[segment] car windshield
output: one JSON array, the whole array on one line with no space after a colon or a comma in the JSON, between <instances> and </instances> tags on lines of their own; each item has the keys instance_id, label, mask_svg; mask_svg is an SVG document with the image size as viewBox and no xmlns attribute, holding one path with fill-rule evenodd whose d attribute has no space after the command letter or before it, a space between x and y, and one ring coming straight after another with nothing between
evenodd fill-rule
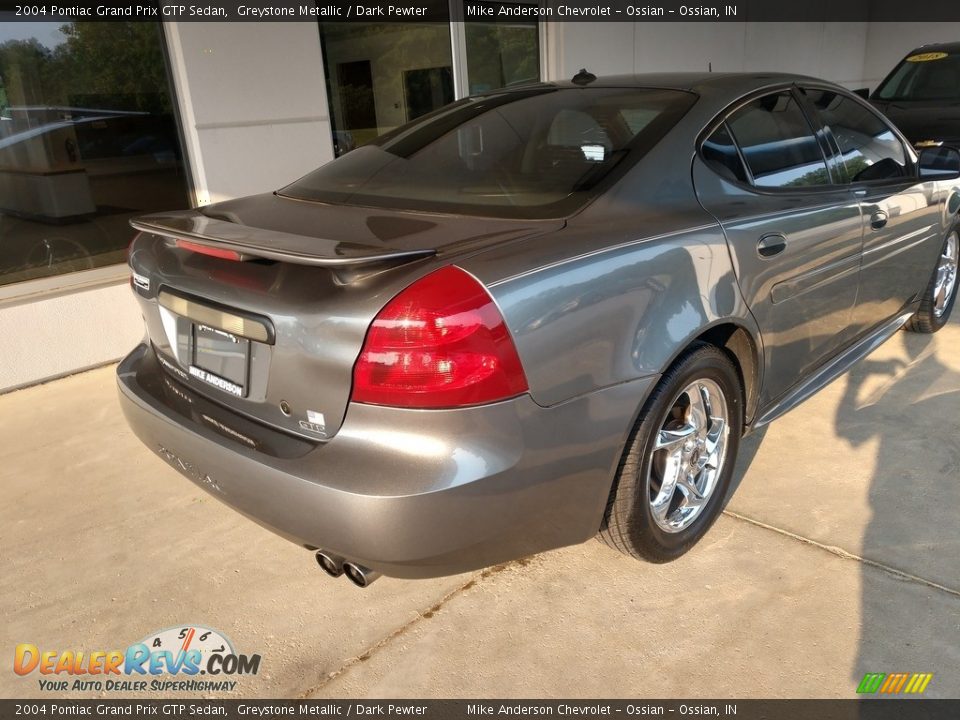
<instances>
[{"instance_id":1,"label":"car windshield","mask_svg":"<svg viewBox=\"0 0 960 720\"><path fill-rule=\"evenodd\" d=\"M943 52L924 52L911 55L901 62L876 92L877 99L891 101L960 101L960 55Z\"/></svg>"},{"instance_id":2,"label":"car windshield","mask_svg":"<svg viewBox=\"0 0 960 720\"><path fill-rule=\"evenodd\" d=\"M323 202L505 217L559 217L575 211L606 183L622 173L659 140L692 105L697 96L683 91L654 89L538 87L497 93L464 99L399 128L323 166L278 192L282 196Z\"/></svg>"}]
</instances>

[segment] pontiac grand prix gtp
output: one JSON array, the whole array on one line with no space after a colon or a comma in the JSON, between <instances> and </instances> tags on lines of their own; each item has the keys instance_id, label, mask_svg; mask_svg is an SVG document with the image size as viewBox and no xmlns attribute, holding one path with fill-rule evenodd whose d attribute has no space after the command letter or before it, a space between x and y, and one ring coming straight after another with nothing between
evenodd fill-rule
<instances>
[{"instance_id":1,"label":"pontiac grand prix gtp","mask_svg":"<svg viewBox=\"0 0 960 720\"><path fill-rule=\"evenodd\" d=\"M943 146L916 153L896 128L863 99L823 80L776 74L670 74L601 78L582 71L573 80L497 90L455 102L357 148L276 192L138 219L128 262L148 333L117 370L123 411L141 441L189 479L238 511L314 552L323 569L365 587L381 574L414 578L456 573L599 537L624 553L659 563L679 557L704 536L725 503L741 437L795 407L901 328L931 334L946 323L957 293L960 154Z\"/></svg>"}]
</instances>

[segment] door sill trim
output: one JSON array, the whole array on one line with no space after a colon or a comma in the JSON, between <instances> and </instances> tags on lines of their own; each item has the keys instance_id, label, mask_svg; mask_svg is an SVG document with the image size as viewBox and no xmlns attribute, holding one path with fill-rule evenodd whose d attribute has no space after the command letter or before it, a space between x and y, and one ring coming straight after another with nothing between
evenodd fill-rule
<instances>
[{"instance_id":1,"label":"door sill trim","mask_svg":"<svg viewBox=\"0 0 960 720\"><path fill-rule=\"evenodd\" d=\"M763 412L752 425L750 429L755 430L766 425L795 408L841 375L888 340L907 323L914 313L910 312L899 315L867 335L848 349L820 367L810 376L795 386L777 402Z\"/></svg>"}]
</instances>

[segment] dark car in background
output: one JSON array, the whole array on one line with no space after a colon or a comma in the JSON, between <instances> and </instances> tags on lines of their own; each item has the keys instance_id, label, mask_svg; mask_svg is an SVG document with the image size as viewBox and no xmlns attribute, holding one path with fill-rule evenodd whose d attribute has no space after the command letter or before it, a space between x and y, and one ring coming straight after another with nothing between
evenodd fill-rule
<instances>
[{"instance_id":1,"label":"dark car in background","mask_svg":"<svg viewBox=\"0 0 960 720\"><path fill-rule=\"evenodd\" d=\"M960 42L921 46L911 51L880 84L870 97L871 102L894 122L916 148L947 146L960 148Z\"/></svg>"}]
</instances>

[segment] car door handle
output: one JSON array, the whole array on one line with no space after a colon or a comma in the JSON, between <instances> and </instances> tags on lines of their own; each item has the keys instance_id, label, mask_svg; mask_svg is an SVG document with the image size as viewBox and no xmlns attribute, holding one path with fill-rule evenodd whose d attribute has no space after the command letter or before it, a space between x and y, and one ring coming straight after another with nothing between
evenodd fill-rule
<instances>
[{"instance_id":1,"label":"car door handle","mask_svg":"<svg viewBox=\"0 0 960 720\"><path fill-rule=\"evenodd\" d=\"M760 256L764 258L772 257L784 251L787 245L787 241L784 235L776 233L763 236L759 241L757 245L757 251Z\"/></svg>"},{"instance_id":2,"label":"car door handle","mask_svg":"<svg viewBox=\"0 0 960 720\"><path fill-rule=\"evenodd\" d=\"M888 216L884 211L878 210L871 215L871 227L876 230L883 228L888 223Z\"/></svg>"}]
</instances>

